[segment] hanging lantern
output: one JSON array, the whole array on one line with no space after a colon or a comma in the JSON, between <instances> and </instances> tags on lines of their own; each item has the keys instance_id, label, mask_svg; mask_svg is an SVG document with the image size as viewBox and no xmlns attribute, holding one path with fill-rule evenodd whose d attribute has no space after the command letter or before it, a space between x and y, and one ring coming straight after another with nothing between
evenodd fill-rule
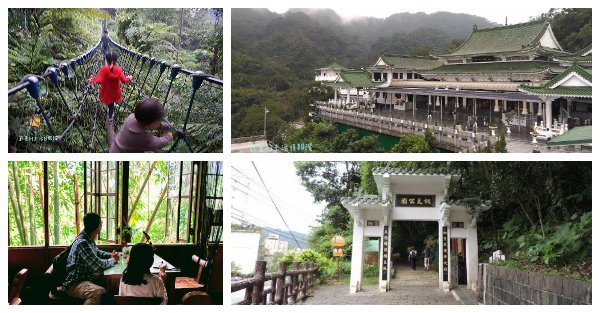
<instances>
[{"instance_id":1,"label":"hanging lantern","mask_svg":"<svg viewBox=\"0 0 600 313\"><path fill-rule=\"evenodd\" d=\"M523 102L523 109L521 113L523 115L527 115L527 113L528 115L527 102Z\"/></svg>"},{"instance_id":2,"label":"hanging lantern","mask_svg":"<svg viewBox=\"0 0 600 313\"><path fill-rule=\"evenodd\" d=\"M496 99L495 101L494 112L500 112L499 101Z\"/></svg>"},{"instance_id":3,"label":"hanging lantern","mask_svg":"<svg viewBox=\"0 0 600 313\"><path fill-rule=\"evenodd\" d=\"M436 96L436 107L440 107L440 103L439 96Z\"/></svg>"}]
</instances>

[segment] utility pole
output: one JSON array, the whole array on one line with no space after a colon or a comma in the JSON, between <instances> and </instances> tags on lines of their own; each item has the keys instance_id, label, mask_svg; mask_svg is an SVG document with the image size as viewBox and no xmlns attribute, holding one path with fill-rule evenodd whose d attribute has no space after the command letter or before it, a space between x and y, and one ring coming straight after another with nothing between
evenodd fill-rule
<instances>
[{"instance_id":1,"label":"utility pole","mask_svg":"<svg viewBox=\"0 0 600 313\"><path fill-rule=\"evenodd\" d=\"M269 114L269 111L265 106L264 111L264 134L265 140L267 139L266 128L266 116L268 112Z\"/></svg>"}]
</instances>

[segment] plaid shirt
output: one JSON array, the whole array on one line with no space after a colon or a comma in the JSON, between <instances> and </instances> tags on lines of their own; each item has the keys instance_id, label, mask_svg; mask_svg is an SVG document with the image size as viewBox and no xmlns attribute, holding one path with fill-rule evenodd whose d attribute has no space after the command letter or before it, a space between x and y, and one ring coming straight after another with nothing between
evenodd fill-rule
<instances>
[{"instance_id":1,"label":"plaid shirt","mask_svg":"<svg viewBox=\"0 0 600 313\"><path fill-rule=\"evenodd\" d=\"M99 250L94 241L88 234L83 231L82 230L73 243L67 260L66 271L67 275L63 284L66 289L82 281L91 281L100 273L114 265L114 263L109 252Z\"/></svg>"}]
</instances>

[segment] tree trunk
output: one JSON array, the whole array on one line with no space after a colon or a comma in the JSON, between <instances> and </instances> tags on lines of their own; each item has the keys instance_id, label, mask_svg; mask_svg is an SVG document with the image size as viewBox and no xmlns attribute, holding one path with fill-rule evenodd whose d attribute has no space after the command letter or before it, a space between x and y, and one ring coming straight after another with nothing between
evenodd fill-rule
<instances>
[{"instance_id":1,"label":"tree trunk","mask_svg":"<svg viewBox=\"0 0 600 313\"><path fill-rule=\"evenodd\" d=\"M19 216L18 209L15 198L14 189L11 182L9 180L8 188L9 186L10 201L12 206L14 210L14 214L15 223L19 236L22 245L25 245L26 243L21 221L20 222Z\"/></svg>"},{"instance_id":2,"label":"tree trunk","mask_svg":"<svg viewBox=\"0 0 600 313\"><path fill-rule=\"evenodd\" d=\"M79 191L78 185L77 174L73 172L73 192L74 196L75 216L76 230L77 234L79 234L81 230L80 229L80 221L79 208L80 204Z\"/></svg>"},{"instance_id":3,"label":"tree trunk","mask_svg":"<svg viewBox=\"0 0 600 313\"><path fill-rule=\"evenodd\" d=\"M53 172L53 189L54 187L53 196L53 220L54 218L53 226L54 244L58 244L60 241L60 207L59 209L60 203L59 193L58 172L58 162L52 162Z\"/></svg>"},{"instance_id":4,"label":"tree trunk","mask_svg":"<svg viewBox=\"0 0 600 313\"><path fill-rule=\"evenodd\" d=\"M130 208L130 210L128 213L128 224L136 209L138 203L140 199L146 185L152 173L157 162L155 160L151 165L143 183L140 188L135 200Z\"/></svg>"},{"instance_id":5,"label":"tree trunk","mask_svg":"<svg viewBox=\"0 0 600 313\"><path fill-rule=\"evenodd\" d=\"M35 172L35 170L33 170L29 176L28 183L28 189L27 187L28 195L28 208L29 216L30 238L29 240L31 245L36 245L37 243L35 232L36 228L35 223L35 214L33 206L33 179L32 179Z\"/></svg>"},{"instance_id":6,"label":"tree trunk","mask_svg":"<svg viewBox=\"0 0 600 313\"><path fill-rule=\"evenodd\" d=\"M545 239L545 232L543 220L541 205L539 197L536 194L534 197L537 209L539 222L541 228L542 234L542 235Z\"/></svg>"},{"instance_id":7,"label":"tree trunk","mask_svg":"<svg viewBox=\"0 0 600 313\"><path fill-rule=\"evenodd\" d=\"M40 202L43 207L44 204L44 194L43 185L44 187L43 180L43 169L42 162L40 161L37 162L38 168L38 185L40 197Z\"/></svg>"},{"instance_id":8,"label":"tree trunk","mask_svg":"<svg viewBox=\"0 0 600 313\"><path fill-rule=\"evenodd\" d=\"M166 195L166 193L168 189L168 182L163 189L161 193L158 201L155 207L149 220L145 230L148 234L155 218L158 210L160 207L162 202L163 202Z\"/></svg>"},{"instance_id":9,"label":"tree trunk","mask_svg":"<svg viewBox=\"0 0 600 313\"><path fill-rule=\"evenodd\" d=\"M25 230L23 222L23 217L21 209L19 187L18 181L16 173L16 166L15 161L11 162L12 167L13 181L12 185L9 179L9 191L11 204L14 210L15 221L21 242L22 245L28 245L26 234L25 236Z\"/></svg>"}]
</instances>

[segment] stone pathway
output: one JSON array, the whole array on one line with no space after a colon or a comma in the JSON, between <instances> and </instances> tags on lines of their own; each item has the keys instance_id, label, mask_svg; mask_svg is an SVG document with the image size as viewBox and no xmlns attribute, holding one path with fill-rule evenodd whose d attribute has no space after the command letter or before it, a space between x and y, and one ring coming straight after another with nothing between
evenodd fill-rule
<instances>
[{"instance_id":1,"label":"stone pathway","mask_svg":"<svg viewBox=\"0 0 600 313\"><path fill-rule=\"evenodd\" d=\"M391 290L387 292L379 292L378 286L374 285L363 286L363 291L353 294L349 294L349 285L335 286L322 286L313 291L313 296L308 299L304 304L350 304L371 305L375 304L390 305L404 304L411 305L438 305L436 304L449 305L460 304L451 293L446 293L438 288L438 273L434 271L425 271L421 269L414 271L407 267L401 267L396 269L396 278L391 280Z\"/></svg>"}]
</instances>

